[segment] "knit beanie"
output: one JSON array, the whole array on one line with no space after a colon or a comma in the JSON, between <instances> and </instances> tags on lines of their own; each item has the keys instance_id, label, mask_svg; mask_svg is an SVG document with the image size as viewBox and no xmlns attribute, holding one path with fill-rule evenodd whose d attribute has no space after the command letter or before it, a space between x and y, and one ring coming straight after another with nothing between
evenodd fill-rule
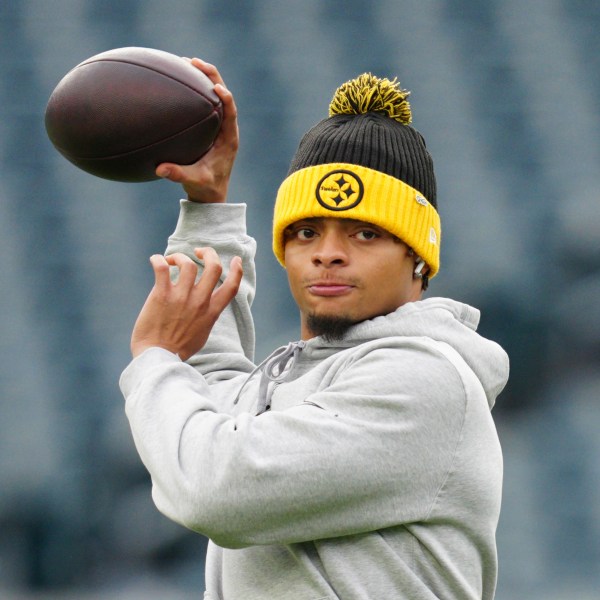
<instances>
[{"instance_id":1,"label":"knit beanie","mask_svg":"<svg viewBox=\"0 0 600 600\"><path fill-rule=\"evenodd\" d=\"M436 186L433 164L422 135L410 125L412 118L407 90L402 90L396 80L381 79L367 73L345 83L336 90L329 108L329 117L319 122L304 135L293 158L286 178L279 188L275 205L273 228L273 250L280 263L284 265L284 235L286 227L299 220L315 217L348 218L372 223L394 234L415 251L428 265L430 279L438 272L441 226L437 211Z\"/></svg>"}]
</instances>

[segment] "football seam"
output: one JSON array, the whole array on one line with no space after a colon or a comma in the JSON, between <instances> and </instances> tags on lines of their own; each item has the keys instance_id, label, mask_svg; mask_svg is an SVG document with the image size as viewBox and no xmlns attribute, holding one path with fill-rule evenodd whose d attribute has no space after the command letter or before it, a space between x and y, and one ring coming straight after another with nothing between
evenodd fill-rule
<instances>
[{"instance_id":1,"label":"football seam","mask_svg":"<svg viewBox=\"0 0 600 600\"><path fill-rule=\"evenodd\" d=\"M212 112L203 119L167 137L163 138L152 143L122 153L96 157L90 156L91 157L75 155L61 147L56 145L56 148L65 156L75 160L80 160L99 161L115 159L128 156L147 149L169 140L203 123L214 115L214 114L219 112L215 106ZM204 151L202 155L210 149L214 143L214 139L208 149Z\"/></svg>"},{"instance_id":2,"label":"football seam","mask_svg":"<svg viewBox=\"0 0 600 600\"><path fill-rule=\"evenodd\" d=\"M177 79L168 73L157 69L153 67L152 68L137 62L108 58L104 58L88 62L85 62L75 68L80 68L97 63L104 62L111 62L129 65L133 65L162 75L176 82L198 94L205 99L216 109L221 103L220 98L216 103L210 98L203 93L194 88L188 84ZM211 80L211 84L215 87Z\"/></svg>"}]
</instances>

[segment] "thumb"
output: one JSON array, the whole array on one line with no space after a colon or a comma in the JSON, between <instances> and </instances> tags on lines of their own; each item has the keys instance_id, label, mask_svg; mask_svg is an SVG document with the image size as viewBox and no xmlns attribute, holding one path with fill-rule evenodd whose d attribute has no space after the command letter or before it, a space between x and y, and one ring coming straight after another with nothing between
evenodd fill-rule
<instances>
[{"instance_id":1,"label":"thumb","mask_svg":"<svg viewBox=\"0 0 600 600\"><path fill-rule=\"evenodd\" d=\"M156 169L155 174L160 177L164 178L177 183L180 182L184 179L184 175L181 166L171 163L161 163Z\"/></svg>"}]
</instances>

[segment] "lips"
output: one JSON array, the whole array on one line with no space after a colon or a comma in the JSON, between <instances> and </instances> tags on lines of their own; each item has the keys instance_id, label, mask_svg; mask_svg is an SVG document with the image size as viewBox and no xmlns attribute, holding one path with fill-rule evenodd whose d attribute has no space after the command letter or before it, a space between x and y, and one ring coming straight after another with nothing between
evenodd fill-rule
<instances>
[{"instance_id":1,"label":"lips","mask_svg":"<svg viewBox=\"0 0 600 600\"><path fill-rule=\"evenodd\" d=\"M336 282L314 282L307 286L311 294L318 296L340 296L349 293L355 286L346 283Z\"/></svg>"}]
</instances>

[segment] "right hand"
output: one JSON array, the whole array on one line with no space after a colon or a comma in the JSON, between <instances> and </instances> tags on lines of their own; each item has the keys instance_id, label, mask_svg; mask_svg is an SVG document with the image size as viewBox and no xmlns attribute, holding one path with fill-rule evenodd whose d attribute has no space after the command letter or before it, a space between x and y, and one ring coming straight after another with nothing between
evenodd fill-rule
<instances>
[{"instance_id":1,"label":"right hand","mask_svg":"<svg viewBox=\"0 0 600 600\"><path fill-rule=\"evenodd\" d=\"M214 90L221 100L223 105L223 118L220 130L211 149L195 163L191 165L179 165L171 163L161 163L156 170L157 175L182 185L190 201L205 203L218 203L225 202L231 173L239 144L239 136L237 120L237 109L232 95L226 87L216 67L197 58L193 58L190 63L207 75L215 85Z\"/></svg>"},{"instance_id":2,"label":"right hand","mask_svg":"<svg viewBox=\"0 0 600 600\"><path fill-rule=\"evenodd\" d=\"M167 256L155 255L150 258L155 276L155 283L136 321L131 338L131 350L134 358L150 347L161 347L175 354L185 361L204 346L215 323L221 313L234 298L239 288L243 274L241 257L232 258L229 271L222 284L219 285L222 269L220 260L215 250L211 248L195 248L195 255L205 263L204 271L197 282L198 267L192 259L180 253ZM177 267L179 272L177 281L171 281L170 267Z\"/></svg>"}]
</instances>

